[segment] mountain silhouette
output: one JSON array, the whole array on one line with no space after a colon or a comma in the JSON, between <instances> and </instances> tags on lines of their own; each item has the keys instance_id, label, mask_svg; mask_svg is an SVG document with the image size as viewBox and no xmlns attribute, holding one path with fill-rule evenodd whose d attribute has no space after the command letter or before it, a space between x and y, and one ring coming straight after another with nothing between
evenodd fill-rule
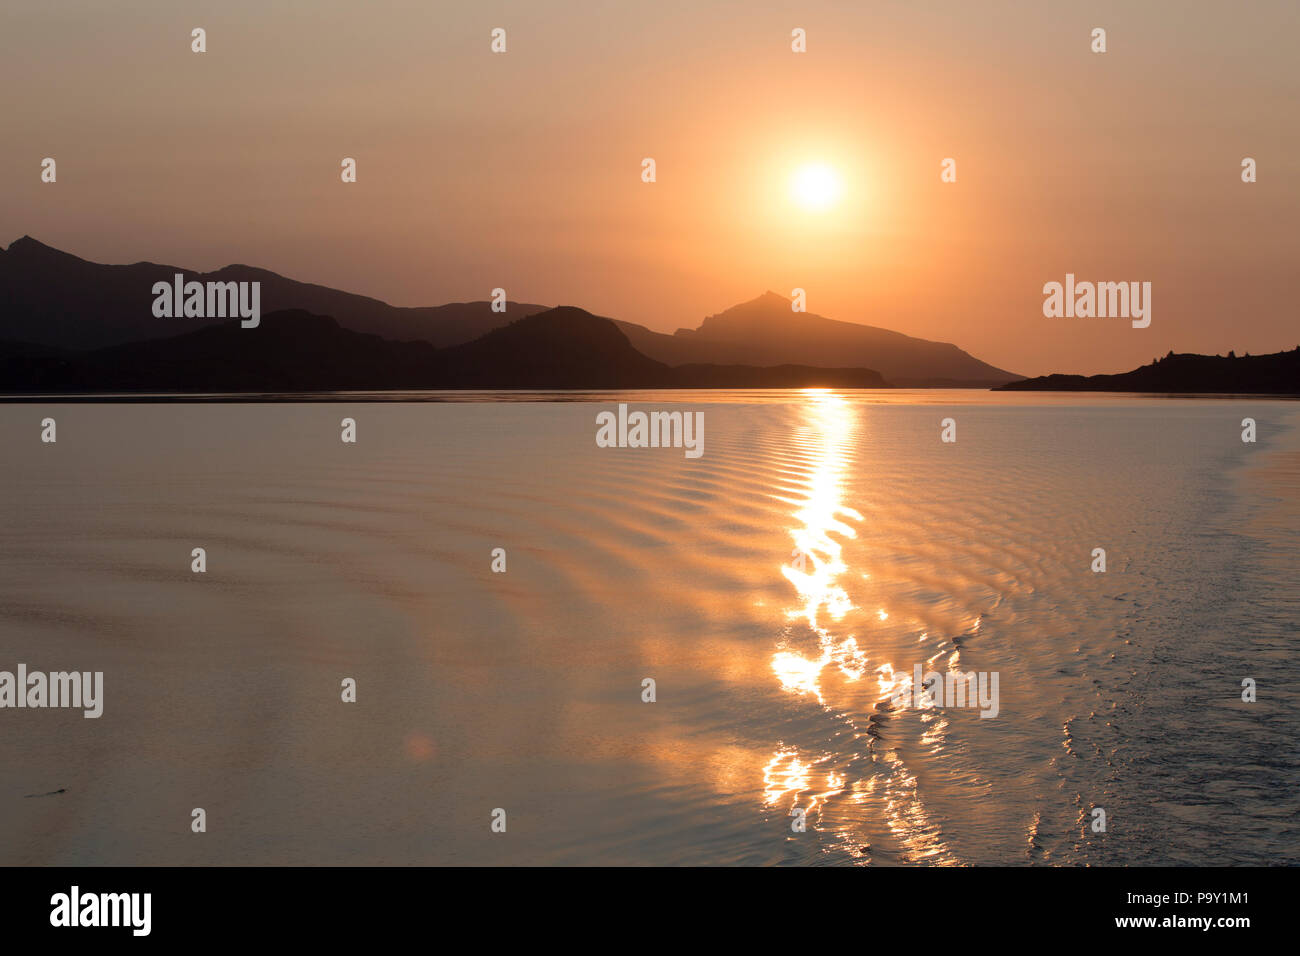
<instances>
[{"instance_id":1,"label":"mountain silhouette","mask_svg":"<svg viewBox=\"0 0 1300 956\"><path fill-rule=\"evenodd\" d=\"M77 350L89 350L122 343L165 337L226 321L219 318L158 318L153 315L153 284L159 281L172 282L174 275L181 272L187 281L260 281L262 313L296 309L334 317L344 328L400 341L420 339L440 347L470 341L517 318L545 310L544 305L507 303L505 313L493 312L488 301L415 308L396 307L376 299L286 278L270 271L246 265L230 265L211 273L199 273L181 267L145 262L128 265L108 265L87 261L24 236L0 253L0 338Z\"/></svg>"},{"instance_id":2,"label":"mountain silhouette","mask_svg":"<svg viewBox=\"0 0 1300 956\"><path fill-rule=\"evenodd\" d=\"M766 368L740 366L690 365L676 368L649 358L634 348L618 323L571 306L563 306L516 321L467 344L444 350L438 357L440 387L544 388L727 387L884 387L888 385L875 370L859 368L826 369L789 365Z\"/></svg>"},{"instance_id":3,"label":"mountain silhouette","mask_svg":"<svg viewBox=\"0 0 1300 956\"><path fill-rule=\"evenodd\" d=\"M264 315L257 329L243 329L237 319L168 338L116 345L83 353L10 343L0 349L0 381L7 392L289 392L314 390L421 387L437 349L425 342L399 343L341 328L334 319L296 309Z\"/></svg>"},{"instance_id":4,"label":"mountain silhouette","mask_svg":"<svg viewBox=\"0 0 1300 956\"><path fill-rule=\"evenodd\" d=\"M265 314L257 328L243 329L237 319L174 336L80 352L29 343L0 342L0 389L11 394L84 393L232 393L273 394L345 390L486 389L595 389L707 387L885 387L879 374L869 369L823 369L787 366L772 369L699 366L673 368L639 354L612 321L569 306L521 318L468 344L440 349L422 341L397 342L343 328L335 319L296 309Z\"/></svg>"},{"instance_id":5,"label":"mountain silhouette","mask_svg":"<svg viewBox=\"0 0 1300 956\"><path fill-rule=\"evenodd\" d=\"M261 313L296 310L334 317L341 328L397 341L424 341L439 347L467 344L516 320L548 310L543 305L508 303L505 313L494 312L486 301L417 308L396 307L376 299L298 281L249 265L231 265L207 274L165 264L108 265L90 262L25 236L0 253L0 339L84 352L119 344L164 338L226 322L220 318L160 318L153 316L153 284L183 274L186 281L261 282ZM697 366L709 366L716 375L720 367L802 367L874 369L896 385L998 385L1018 377L980 362L953 345L930 342L887 330L791 312L789 299L770 293L704 320L700 328L665 335L630 322L617 322L635 350L647 358L669 366L691 366L684 377L702 375ZM736 371L730 380L749 381L754 374ZM791 380L802 380L803 372L790 371ZM860 380L855 371L846 380Z\"/></svg>"},{"instance_id":6,"label":"mountain silhouette","mask_svg":"<svg viewBox=\"0 0 1300 956\"><path fill-rule=\"evenodd\" d=\"M597 316L576 307L509 303L506 312L493 312L487 301L418 308L395 307L376 299L298 281L252 266L232 265L208 274L150 262L110 266L87 261L24 236L0 252L0 393L176 392L296 392L353 389L488 388L567 388L991 386L1013 389L1300 394L1300 349L1261 356L1172 354L1138 369L1117 375L1052 375L1025 380L976 359L956 346L791 310L791 300L772 292L704 319L699 327L662 335L640 325ZM262 326L250 329L224 318L159 318L153 315L153 283L172 280L178 272L188 281L261 282Z\"/></svg>"},{"instance_id":7,"label":"mountain silhouette","mask_svg":"<svg viewBox=\"0 0 1300 956\"><path fill-rule=\"evenodd\" d=\"M792 312L791 300L771 291L704 320L697 329L679 329L672 335L660 334L630 323L620 323L633 345L645 355L673 366L694 362L770 366L787 363L815 366L860 366L875 369L893 384L903 386L990 386L1003 384L1021 377L978 360L954 345L929 341L881 328L834 320L816 314Z\"/></svg>"},{"instance_id":8,"label":"mountain silhouette","mask_svg":"<svg viewBox=\"0 0 1300 956\"><path fill-rule=\"evenodd\" d=\"M1300 394L1300 346L1293 350L1257 356L1214 356L1171 352L1147 365L1125 373L1089 376L1056 374L1027 379L1005 385L1000 390L1098 391L1181 393Z\"/></svg>"},{"instance_id":9,"label":"mountain silhouette","mask_svg":"<svg viewBox=\"0 0 1300 956\"><path fill-rule=\"evenodd\" d=\"M575 307L563 306L517 320L474 341L444 350L437 358L438 381L448 387L508 387L531 388L562 387L595 388L644 387L663 385L671 376L670 368L637 352L613 322Z\"/></svg>"}]
</instances>

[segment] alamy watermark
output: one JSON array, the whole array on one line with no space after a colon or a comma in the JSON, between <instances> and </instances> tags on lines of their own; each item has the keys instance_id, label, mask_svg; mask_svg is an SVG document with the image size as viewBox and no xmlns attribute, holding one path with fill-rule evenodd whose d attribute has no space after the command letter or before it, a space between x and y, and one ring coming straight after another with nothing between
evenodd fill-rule
<instances>
[{"instance_id":1,"label":"alamy watermark","mask_svg":"<svg viewBox=\"0 0 1300 956\"><path fill-rule=\"evenodd\" d=\"M148 936L151 931L151 893L83 893L77 885L73 885L68 893L56 893L51 898L50 926L61 928L94 927L128 927L136 937Z\"/></svg>"},{"instance_id":2,"label":"alamy watermark","mask_svg":"<svg viewBox=\"0 0 1300 956\"><path fill-rule=\"evenodd\" d=\"M154 296L153 315L160 318L186 317L207 318L241 317L242 328L256 328L260 322L260 281L225 282L209 281L205 283L195 281L185 282L182 273L176 273L172 284L161 280L152 286Z\"/></svg>"},{"instance_id":3,"label":"alamy watermark","mask_svg":"<svg viewBox=\"0 0 1300 956\"><path fill-rule=\"evenodd\" d=\"M892 704L901 709L935 707L943 708L962 707L980 708L980 718L995 718L999 712L999 672L923 672L923 666L919 663L914 666L913 678L909 685L906 681L893 693Z\"/></svg>"},{"instance_id":4,"label":"alamy watermark","mask_svg":"<svg viewBox=\"0 0 1300 956\"><path fill-rule=\"evenodd\" d=\"M83 709L85 719L99 718L103 711L103 672L52 672L28 671L26 663L18 663L16 672L0 671L0 708L64 708Z\"/></svg>"},{"instance_id":5,"label":"alamy watermark","mask_svg":"<svg viewBox=\"0 0 1300 956\"><path fill-rule=\"evenodd\" d=\"M1044 301L1043 316L1051 318L1069 317L1129 318L1133 328L1147 328L1151 322L1151 282L1076 282L1074 273L1066 273L1064 284L1052 280L1043 286Z\"/></svg>"},{"instance_id":6,"label":"alamy watermark","mask_svg":"<svg viewBox=\"0 0 1300 956\"><path fill-rule=\"evenodd\" d=\"M640 448L674 447L683 449L686 458L700 458L704 451L704 412L628 411L627 403L620 403L617 413L607 410L596 414L596 443L599 447Z\"/></svg>"}]
</instances>

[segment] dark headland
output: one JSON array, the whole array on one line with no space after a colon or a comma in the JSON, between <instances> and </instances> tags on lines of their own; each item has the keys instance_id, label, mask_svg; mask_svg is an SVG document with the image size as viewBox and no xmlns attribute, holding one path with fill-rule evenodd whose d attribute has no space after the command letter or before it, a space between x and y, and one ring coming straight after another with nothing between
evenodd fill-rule
<instances>
[{"instance_id":1,"label":"dark headland","mask_svg":"<svg viewBox=\"0 0 1300 956\"><path fill-rule=\"evenodd\" d=\"M1266 394L1289 395L1300 394L1300 346L1293 350L1257 356L1229 354L1225 356L1169 353L1147 365L1125 373L1087 376L1054 374L1004 384L995 390L1024 391L1093 391L1186 394Z\"/></svg>"}]
</instances>

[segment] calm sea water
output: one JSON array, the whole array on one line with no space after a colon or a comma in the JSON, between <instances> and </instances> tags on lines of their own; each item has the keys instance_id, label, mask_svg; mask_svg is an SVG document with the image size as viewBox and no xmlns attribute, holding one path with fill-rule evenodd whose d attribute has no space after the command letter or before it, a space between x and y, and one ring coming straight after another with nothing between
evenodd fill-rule
<instances>
[{"instance_id":1,"label":"calm sea water","mask_svg":"<svg viewBox=\"0 0 1300 956\"><path fill-rule=\"evenodd\" d=\"M66 710L0 710L0 862L7 864L1123 864L1300 863L1300 669L1295 648L1300 609L1300 406L1276 401L812 391L453 397L456 402L261 404L8 405L0 408L0 669L104 671L104 715L96 721ZM679 449L598 449L595 415L618 404L705 413L704 457L689 460ZM999 673L999 712L888 704L915 667ZM340 442L341 418L357 419L358 443ZM1239 440L1244 416L1258 420L1259 443ZM39 442L44 416L57 419L57 444ZM190 572L192 548L207 549L207 573ZM939 441L944 417L957 420L957 443ZM491 572L491 549L506 549L507 572ZM339 700L345 677L357 680L357 703ZM195 807L207 811L207 833L190 832ZM1107 573L1089 570L1097 547L1107 549ZM791 832L792 808L806 811L807 832ZM1257 681L1258 701L1242 702L1242 679ZM507 832L490 831L494 809L506 810ZM1105 809L1106 833L1092 832L1093 808ZM643 679L656 681L656 702L642 702Z\"/></svg>"}]
</instances>

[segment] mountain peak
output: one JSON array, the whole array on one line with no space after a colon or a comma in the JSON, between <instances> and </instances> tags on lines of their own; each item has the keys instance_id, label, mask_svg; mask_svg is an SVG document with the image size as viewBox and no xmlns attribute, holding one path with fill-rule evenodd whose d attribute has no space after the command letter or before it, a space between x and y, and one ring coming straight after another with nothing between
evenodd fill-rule
<instances>
[{"instance_id":1,"label":"mountain peak","mask_svg":"<svg viewBox=\"0 0 1300 956\"><path fill-rule=\"evenodd\" d=\"M29 235L24 235L10 244L8 251L15 251L47 249L51 248L33 238Z\"/></svg>"},{"instance_id":2,"label":"mountain peak","mask_svg":"<svg viewBox=\"0 0 1300 956\"><path fill-rule=\"evenodd\" d=\"M792 300L788 297L768 289L762 294L750 300L743 302L724 310L723 314L739 310L754 311L766 311L779 310L787 312L791 310Z\"/></svg>"},{"instance_id":3,"label":"mountain peak","mask_svg":"<svg viewBox=\"0 0 1300 956\"><path fill-rule=\"evenodd\" d=\"M573 306L560 306L519 319L468 343L444 350L437 360L438 372L451 387L597 388L650 386L673 381L673 373L664 365L639 353L614 321Z\"/></svg>"},{"instance_id":4,"label":"mountain peak","mask_svg":"<svg viewBox=\"0 0 1300 956\"><path fill-rule=\"evenodd\" d=\"M751 326L757 324L765 326L776 324L788 329L792 322L798 323L810 318L819 318L809 313L792 311L792 299L769 290L756 298L740 303L704 319L699 328L699 332L712 331L724 326L746 325Z\"/></svg>"},{"instance_id":5,"label":"mountain peak","mask_svg":"<svg viewBox=\"0 0 1300 956\"><path fill-rule=\"evenodd\" d=\"M6 251L10 254L26 260L42 259L51 260L60 259L82 261L78 257L47 245L27 235L23 236L12 242Z\"/></svg>"},{"instance_id":6,"label":"mountain peak","mask_svg":"<svg viewBox=\"0 0 1300 956\"><path fill-rule=\"evenodd\" d=\"M743 364L763 367L787 364L824 368L871 368L896 385L988 386L1004 383L1019 377L983 363L952 344L925 340L875 326L832 319L815 313L793 311L792 300L769 289L762 295L705 318L695 330L680 329L669 339L670 345L640 336L635 340L646 355L673 364L707 361L719 364Z\"/></svg>"},{"instance_id":7,"label":"mountain peak","mask_svg":"<svg viewBox=\"0 0 1300 956\"><path fill-rule=\"evenodd\" d=\"M509 336L553 335L557 332L579 335L589 339L617 343L621 341L626 344L626 337L610 319L594 315L581 307L561 305L554 308L523 317L489 333L487 337L497 336L499 340Z\"/></svg>"}]
</instances>

